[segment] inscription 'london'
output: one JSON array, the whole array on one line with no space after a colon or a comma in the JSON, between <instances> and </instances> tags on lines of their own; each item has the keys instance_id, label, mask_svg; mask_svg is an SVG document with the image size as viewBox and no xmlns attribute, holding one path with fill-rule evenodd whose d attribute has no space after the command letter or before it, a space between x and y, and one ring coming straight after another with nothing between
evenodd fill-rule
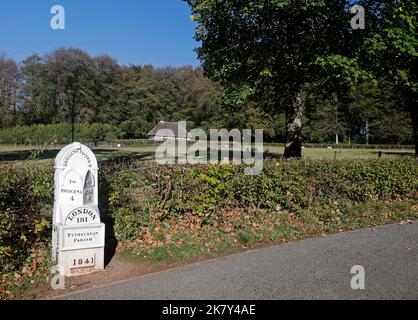
<instances>
[{"instance_id":1,"label":"inscription 'london'","mask_svg":"<svg viewBox=\"0 0 418 320\"><path fill-rule=\"evenodd\" d=\"M97 218L97 213L91 209L87 208L83 207L85 208L79 208L74 210L70 212L66 218L66 224L72 224L87 223L95 221Z\"/></svg>"}]
</instances>

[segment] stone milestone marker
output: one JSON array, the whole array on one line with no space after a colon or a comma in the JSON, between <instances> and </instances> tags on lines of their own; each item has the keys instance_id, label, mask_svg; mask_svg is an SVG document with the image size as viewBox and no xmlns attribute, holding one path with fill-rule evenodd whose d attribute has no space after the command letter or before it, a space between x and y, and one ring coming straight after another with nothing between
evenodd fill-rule
<instances>
[{"instance_id":1,"label":"stone milestone marker","mask_svg":"<svg viewBox=\"0 0 418 320\"><path fill-rule=\"evenodd\" d=\"M104 269L104 251L105 225L101 223L98 205L98 168L97 161L92 151L84 145L76 142L63 148L56 157L55 164L55 194L53 220L53 258L60 267L60 272L67 276L74 276L81 275Z\"/></svg>"}]
</instances>

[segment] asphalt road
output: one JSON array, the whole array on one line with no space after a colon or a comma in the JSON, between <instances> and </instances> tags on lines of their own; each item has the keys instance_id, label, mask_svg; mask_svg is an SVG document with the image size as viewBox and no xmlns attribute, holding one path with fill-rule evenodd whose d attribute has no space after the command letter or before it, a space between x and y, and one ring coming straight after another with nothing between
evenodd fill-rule
<instances>
[{"instance_id":1,"label":"asphalt road","mask_svg":"<svg viewBox=\"0 0 418 320\"><path fill-rule=\"evenodd\" d=\"M418 299L418 221L411 224L385 226L374 229L367 229L265 248L143 276L113 285L72 294L61 298L69 299L235 299ZM350 283L353 276L349 270L355 265L362 265L365 270L365 290L352 290Z\"/></svg>"}]
</instances>

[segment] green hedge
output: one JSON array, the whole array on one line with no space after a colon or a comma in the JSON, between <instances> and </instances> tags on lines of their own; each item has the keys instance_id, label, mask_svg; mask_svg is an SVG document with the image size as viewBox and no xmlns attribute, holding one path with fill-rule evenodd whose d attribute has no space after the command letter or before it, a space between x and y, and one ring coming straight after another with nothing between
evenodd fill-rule
<instances>
[{"instance_id":1,"label":"green hedge","mask_svg":"<svg viewBox=\"0 0 418 320\"><path fill-rule=\"evenodd\" d=\"M0 166L0 274L17 269L22 265L29 256L33 250L39 246L48 245L51 240L53 191L53 163L38 165L33 162L28 165L23 163L4 166Z\"/></svg>"},{"instance_id":2,"label":"green hedge","mask_svg":"<svg viewBox=\"0 0 418 320\"><path fill-rule=\"evenodd\" d=\"M142 232L151 224L157 221L174 219L181 215L191 212L203 219L204 223L211 223L223 209L246 208L256 208L273 211L282 210L298 213L309 208L318 208L323 220L328 220L328 214L333 208L340 209L344 208L349 204L366 202L370 200L387 200L404 199L416 197L418 186L418 168L416 160L411 159L404 160L319 162L267 162L261 175L255 176L247 176L243 174L243 167L231 165L213 166L145 168L131 164L126 172L120 172L121 168L111 169L107 173L107 180L110 187L108 197L111 212L115 219L115 232L118 240L135 240L143 236Z\"/></svg>"},{"instance_id":3,"label":"green hedge","mask_svg":"<svg viewBox=\"0 0 418 320\"><path fill-rule=\"evenodd\" d=\"M244 176L242 166L227 165L209 166L145 166L140 161L109 166L100 171L100 188L102 212L109 212L114 218L114 230L118 241L142 239L147 228L159 221L170 221L186 214L198 216L205 224L211 224L223 210L248 208L269 211L274 214L283 210L297 214L307 209L318 208L318 220L327 221L334 209L344 208L353 203L362 203L371 200L388 200L416 198L418 187L418 167L415 159L407 158L400 160L348 161L322 161L266 162L262 174L255 176ZM34 247L49 245L51 237L52 207L53 201L53 163L49 162L40 164L33 162L0 166L0 274L17 270L24 264Z\"/></svg>"},{"instance_id":4,"label":"green hedge","mask_svg":"<svg viewBox=\"0 0 418 320\"><path fill-rule=\"evenodd\" d=\"M71 126L67 124L55 124L51 125L44 125L22 126L0 130L0 144L11 144L34 145L41 145L46 143L51 144L66 144L71 142ZM75 128L75 140L82 142L96 142L117 139L121 134L120 129L109 124L92 123L94 124L78 124Z\"/></svg>"}]
</instances>

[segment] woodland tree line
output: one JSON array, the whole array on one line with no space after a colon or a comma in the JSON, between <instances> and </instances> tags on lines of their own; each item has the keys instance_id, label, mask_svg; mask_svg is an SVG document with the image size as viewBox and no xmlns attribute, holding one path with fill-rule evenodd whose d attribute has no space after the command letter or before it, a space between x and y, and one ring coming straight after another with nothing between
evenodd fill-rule
<instances>
[{"instance_id":1,"label":"woodland tree line","mask_svg":"<svg viewBox=\"0 0 418 320\"><path fill-rule=\"evenodd\" d=\"M214 128L264 129L266 141L285 142L285 118L283 110L269 111L264 108L264 103L255 101L246 102L238 108L225 103L225 93L221 86L205 77L202 68L194 68L190 66L178 67L155 68L149 65L141 66L121 66L111 57L105 55L94 57L79 49L67 48L56 50L44 56L33 54L20 63L8 58L4 55L0 57L0 106L1 110L0 129L38 124L79 123L102 123L118 127L119 139L145 138L148 131L160 120L171 121L187 120L189 128L200 127L205 129ZM402 107L402 99L394 86L386 83L376 87L366 83L359 84L351 89L343 104L315 92L315 83L306 84L303 93L304 117L303 142L335 142L337 133L339 142L350 143L413 144L410 115Z\"/></svg>"},{"instance_id":2,"label":"woodland tree line","mask_svg":"<svg viewBox=\"0 0 418 320\"><path fill-rule=\"evenodd\" d=\"M285 157L300 157L302 142L321 142L414 144L418 156L418 13L418 3L414 0L244 0L187 0L196 24L195 38L201 45L196 51L202 63L202 67L156 68L149 66L120 66L115 59L105 55L94 57L77 48L62 48L42 56L35 54L18 63L4 56L0 58L0 88L1 128L39 124L70 123L72 128L70 135L74 139L74 123L95 123L111 125L118 129L119 138L145 138L148 131L160 120L170 121L187 120L190 127L212 128L265 129L265 141L286 142ZM355 4L365 7L366 29L356 31L349 23L352 18L351 6Z\"/></svg>"}]
</instances>

